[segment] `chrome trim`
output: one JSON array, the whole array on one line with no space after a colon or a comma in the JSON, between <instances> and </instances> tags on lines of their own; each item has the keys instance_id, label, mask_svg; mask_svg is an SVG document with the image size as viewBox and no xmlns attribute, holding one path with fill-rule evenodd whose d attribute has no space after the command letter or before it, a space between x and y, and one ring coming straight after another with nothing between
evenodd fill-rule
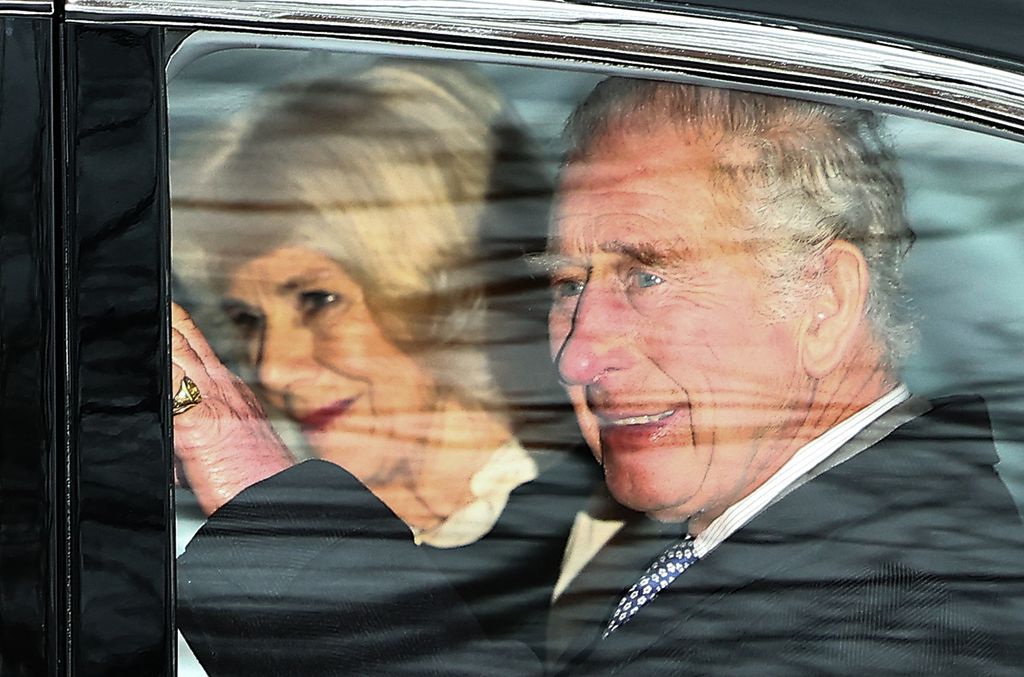
<instances>
[{"instance_id":1,"label":"chrome trim","mask_svg":"<svg viewBox=\"0 0 1024 677\"><path fill-rule=\"evenodd\" d=\"M230 26L251 30L333 35L420 45L431 45L626 66L687 74L703 79L856 100L871 100L898 107L903 106L1024 135L1024 74L898 45L816 33L795 27L655 11L573 4L557 0L309 0L302 2L291 0L72 0L65 5L67 19L82 22L122 22L211 27Z\"/></svg>"},{"instance_id":2,"label":"chrome trim","mask_svg":"<svg viewBox=\"0 0 1024 677\"><path fill-rule=\"evenodd\" d=\"M51 1L29 0L2 0L0 3L0 15L4 16L13 15L31 15L50 16L54 14L54 3Z\"/></svg>"}]
</instances>

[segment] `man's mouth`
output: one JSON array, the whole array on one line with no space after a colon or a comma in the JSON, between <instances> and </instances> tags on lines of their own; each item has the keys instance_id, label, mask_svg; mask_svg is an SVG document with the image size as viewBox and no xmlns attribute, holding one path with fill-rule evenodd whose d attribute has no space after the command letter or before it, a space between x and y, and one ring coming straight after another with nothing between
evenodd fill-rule
<instances>
[{"instance_id":1,"label":"man's mouth","mask_svg":"<svg viewBox=\"0 0 1024 677\"><path fill-rule=\"evenodd\" d=\"M677 409L670 409L654 413L623 416L614 416L606 414L597 414L602 427L618 427L644 425L661 421L671 416L676 413Z\"/></svg>"}]
</instances>

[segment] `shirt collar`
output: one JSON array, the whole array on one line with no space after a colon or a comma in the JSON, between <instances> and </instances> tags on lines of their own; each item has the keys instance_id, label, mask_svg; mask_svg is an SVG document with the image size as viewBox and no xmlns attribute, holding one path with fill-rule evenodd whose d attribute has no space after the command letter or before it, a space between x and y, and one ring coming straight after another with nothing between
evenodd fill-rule
<instances>
[{"instance_id":1,"label":"shirt collar","mask_svg":"<svg viewBox=\"0 0 1024 677\"><path fill-rule=\"evenodd\" d=\"M488 460L471 478L470 487L473 497L472 502L451 514L439 524L427 530L412 529L414 542L418 545L424 544L441 549L460 547L480 540L495 526L509 499L510 494L519 486L537 478L539 474L539 467L535 458L523 448L517 439L513 438L508 442L493 452Z\"/></svg>"},{"instance_id":2,"label":"shirt collar","mask_svg":"<svg viewBox=\"0 0 1024 677\"><path fill-rule=\"evenodd\" d=\"M704 557L797 483L802 481L806 474L836 452L866 427L889 411L909 398L910 394L906 386L902 384L842 421L802 447L777 471L770 478L748 495L728 508L694 539L694 549L697 557Z\"/></svg>"}]
</instances>

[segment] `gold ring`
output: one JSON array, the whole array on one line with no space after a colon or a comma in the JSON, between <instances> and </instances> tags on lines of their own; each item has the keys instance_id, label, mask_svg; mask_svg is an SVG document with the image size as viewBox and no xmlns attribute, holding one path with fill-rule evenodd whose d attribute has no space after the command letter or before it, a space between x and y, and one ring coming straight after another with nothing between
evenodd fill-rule
<instances>
[{"instance_id":1,"label":"gold ring","mask_svg":"<svg viewBox=\"0 0 1024 677\"><path fill-rule=\"evenodd\" d=\"M179 415L189 410L201 402L203 398L197 385L187 376L183 376L180 388L172 400L172 415Z\"/></svg>"}]
</instances>

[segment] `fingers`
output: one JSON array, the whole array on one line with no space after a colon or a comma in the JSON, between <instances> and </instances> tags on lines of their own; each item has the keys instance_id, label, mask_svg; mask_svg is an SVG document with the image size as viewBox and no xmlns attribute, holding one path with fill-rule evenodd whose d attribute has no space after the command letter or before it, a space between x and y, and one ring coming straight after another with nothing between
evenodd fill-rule
<instances>
[{"instance_id":1,"label":"fingers","mask_svg":"<svg viewBox=\"0 0 1024 677\"><path fill-rule=\"evenodd\" d=\"M190 315L179 305L172 302L171 306L172 316L172 330L178 331L190 348L206 366L220 365L220 361L202 333L195 324Z\"/></svg>"},{"instance_id":2,"label":"fingers","mask_svg":"<svg viewBox=\"0 0 1024 677\"><path fill-rule=\"evenodd\" d=\"M171 383L173 389L176 393L185 375L184 369L177 364L172 357L172 376Z\"/></svg>"},{"instance_id":3,"label":"fingers","mask_svg":"<svg viewBox=\"0 0 1024 677\"><path fill-rule=\"evenodd\" d=\"M172 384L175 394L181 386L183 377L188 376L195 384L204 398L204 408L216 402L229 409L261 410L253 393L220 360L186 311L176 304L172 304L171 348Z\"/></svg>"},{"instance_id":4,"label":"fingers","mask_svg":"<svg viewBox=\"0 0 1024 677\"><path fill-rule=\"evenodd\" d=\"M222 363L186 311L176 304L172 304L172 316L171 339L172 387L176 393L181 386L183 377L188 376L195 384L204 398L204 408L214 411L219 407L249 415L253 413L265 416L254 394L241 380Z\"/></svg>"},{"instance_id":5,"label":"fingers","mask_svg":"<svg viewBox=\"0 0 1024 677\"><path fill-rule=\"evenodd\" d=\"M172 346L172 387L176 390L180 386L183 376L188 375L197 385L201 390L210 383L210 377L205 363L193 348L191 343L182 332L172 326L171 332Z\"/></svg>"},{"instance_id":6,"label":"fingers","mask_svg":"<svg viewBox=\"0 0 1024 677\"><path fill-rule=\"evenodd\" d=\"M172 324L177 324L180 322L191 321L190 315L178 303L171 301Z\"/></svg>"}]
</instances>

